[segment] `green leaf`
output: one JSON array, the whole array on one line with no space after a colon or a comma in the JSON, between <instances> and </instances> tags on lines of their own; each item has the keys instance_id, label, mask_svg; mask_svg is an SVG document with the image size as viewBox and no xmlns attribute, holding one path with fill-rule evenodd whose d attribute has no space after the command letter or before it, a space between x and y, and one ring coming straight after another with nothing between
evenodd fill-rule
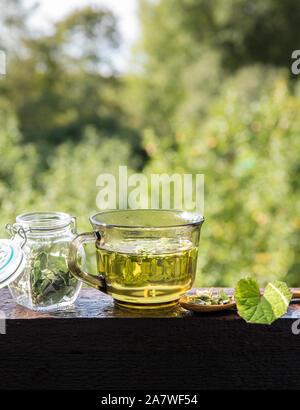
<instances>
[{"instance_id":1,"label":"green leaf","mask_svg":"<svg viewBox=\"0 0 300 410\"><path fill-rule=\"evenodd\" d=\"M220 298L223 300L221 301L226 301L231 298L230 297L230 296L226 294L224 290L222 288L220 291Z\"/></svg>"},{"instance_id":2,"label":"green leaf","mask_svg":"<svg viewBox=\"0 0 300 410\"><path fill-rule=\"evenodd\" d=\"M263 295L261 298L259 287L256 281L249 276L241 279L237 284L235 291L235 299L239 315L249 323L253 323L270 324L286 313L289 304L292 296L290 290L284 282L276 281L269 283L266 287Z\"/></svg>"}]
</instances>

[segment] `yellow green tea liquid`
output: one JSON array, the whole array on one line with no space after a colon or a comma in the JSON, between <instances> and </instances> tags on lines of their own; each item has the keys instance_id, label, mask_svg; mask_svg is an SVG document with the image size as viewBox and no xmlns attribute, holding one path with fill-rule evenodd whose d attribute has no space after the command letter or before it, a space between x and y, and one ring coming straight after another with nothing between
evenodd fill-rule
<instances>
[{"instance_id":1,"label":"yellow green tea liquid","mask_svg":"<svg viewBox=\"0 0 300 410\"><path fill-rule=\"evenodd\" d=\"M122 305L130 307L142 308L145 307L160 307L174 303L185 293L190 289L194 281L196 269L197 255L198 249L192 246L191 242L186 240L180 242L163 239L154 241L152 240L127 241L113 246L108 244L103 246L97 245L97 258L98 272L105 280L107 288L107 292Z\"/></svg>"}]
</instances>

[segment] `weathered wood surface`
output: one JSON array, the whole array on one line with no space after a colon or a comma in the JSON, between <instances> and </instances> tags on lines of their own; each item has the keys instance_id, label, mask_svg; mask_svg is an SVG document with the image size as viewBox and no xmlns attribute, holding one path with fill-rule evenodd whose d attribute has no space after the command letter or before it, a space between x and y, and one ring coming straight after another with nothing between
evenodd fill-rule
<instances>
[{"instance_id":1,"label":"weathered wood surface","mask_svg":"<svg viewBox=\"0 0 300 410\"><path fill-rule=\"evenodd\" d=\"M6 289L0 291L0 309L6 316L6 335L0 335L0 388L29 389L33 388L50 389L158 389L232 389L236 388L259 389L267 388L278 389L300 389L300 336L292 333L291 326L300 315L300 304L292 304L285 316L271 325L249 325L240 318L234 310L219 313L195 314L184 310L178 306L167 310L139 311L122 309L115 305L110 297L92 289L83 288L75 306L64 311L44 314L31 311L15 304Z\"/></svg>"},{"instance_id":2,"label":"weathered wood surface","mask_svg":"<svg viewBox=\"0 0 300 410\"><path fill-rule=\"evenodd\" d=\"M91 288L82 288L80 295L75 305L62 311L51 312L47 313L35 312L18 305L14 302L9 293L8 289L0 290L0 310L5 313L6 319L17 319L66 318L92 318L96 319L111 318L175 318L190 317L194 320L207 318L211 320L242 320L237 314L235 309L223 312L216 313L198 314L193 313L182 308L178 305L172 308L147 310L126 309L118 306L110 296ZM287 313L282 319L291 319L300 318L300 303L291 303ZM228 288L223 288L227 293L233 295L233 290ZM192 289L189 293L193 293L196 291Z\"/></svg>"}]
</instances>

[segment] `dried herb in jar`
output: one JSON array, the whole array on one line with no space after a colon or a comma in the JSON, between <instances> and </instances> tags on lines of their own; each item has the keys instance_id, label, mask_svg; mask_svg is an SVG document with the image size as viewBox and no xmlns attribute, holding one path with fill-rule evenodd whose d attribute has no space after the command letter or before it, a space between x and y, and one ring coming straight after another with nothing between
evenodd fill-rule
<instances>
[{"instance_id":1,"label":"dried herb in jar","mask_svg":"<svg viewBox=\"0 0 300 410\"><path fill-rule=\"evenodd\" d=\"M67 270L66 262L67 252L63 256L61 246L60 244L59 252L56 244L52 245L45 245L33 247L31 250L30 264L31 278L31 287L32 299L35 304L41 304L46 305L58 303L65 297L72 297L77 284L77 279Z\"/></svg>"}]
</instances>

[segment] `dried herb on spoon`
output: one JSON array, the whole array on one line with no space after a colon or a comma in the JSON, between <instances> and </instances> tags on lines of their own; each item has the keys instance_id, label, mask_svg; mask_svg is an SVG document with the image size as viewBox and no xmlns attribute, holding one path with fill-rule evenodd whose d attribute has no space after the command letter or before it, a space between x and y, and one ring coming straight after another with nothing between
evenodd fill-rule
<instances>
[{"instance_id":1,"label":"dried herb on spoon","mask_svg":"<svg viewBox=\"0 0 300 410\"><path fill-rule=\"evenodd\" d=\"M200 305L222 305L227 304L232 302L232 297L226 293L223 289L221 289L216 293L214 293L213 289L212 289L205 291L201 291L197 290L195 295L188 295L187 298L188 303L194 303Z\"/></svg>"}]
</instances>

